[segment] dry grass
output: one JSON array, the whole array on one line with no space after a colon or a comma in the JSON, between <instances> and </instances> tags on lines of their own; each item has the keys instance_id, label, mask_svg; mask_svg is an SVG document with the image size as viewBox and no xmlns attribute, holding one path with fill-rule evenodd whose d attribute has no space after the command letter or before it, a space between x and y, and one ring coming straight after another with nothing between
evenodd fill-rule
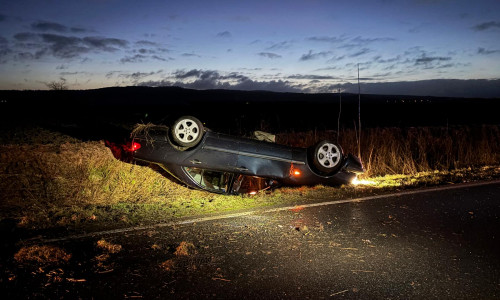
<instances>
[{"instance_id":1,"label":"dry grass","mask_svg":"<svg viewBox=\"0 0 500 300\"><path fill-rule=\"evenodd\" d=\"M122 250L122 246L118 244L114 244L103 239L97 241L97 247L104 250L108 253L114 254L118 253Z\"/></svg>"},{"instance_id":2,"label":"dry grass","mask_svg":"<svg viewBox=\"0 0 500 300\"><path fill-rule=\"evenodd\" d=\"M131 137L141 136L145 139L147 143L152 143L153 141L152 137L151 136L151 132L156 133L165 134L167 133L169 128L167 126L161 125L157 125L150 123L146 124L136 124L131 132Z\"/></svg>"},{"instance_id":3,"label":"dry grass","mask_svg":"<svg viewBox=\"0 0 500 300\"><path fill-rule=\"evenodd\" d=\"M117 205L126 210L126 205L164 203L166 198L172 197L181 200L187 200L201 192L189 190L167 179L159 173L148 167L129 164L116 160L102 142L82 142L56 145L8 145L0 146L0 205L2 218L13 210L23 214L20 224L43 223L43 219L56 220L61 226L83 222L99 221L103 216L96 212L81 209L90 206L104 206ZM121 221L127 222L131 216L124 214Z\"/></svg>"},{"instance_id":4,"label":"dry grass","mask_svg":"<svg viewBox=\"0 0 500 300\"><path fill-rule=\"evenodd\" d=\"M123 200L137 202L144 198L153 199L159 195L150 188L158 185L158 189L169 188L164 186L165 182L161 176L148 168L127 164L117 161L103 143L97 142L86 142L75 144L63 144L59 146L49 145L16 145L0 147L1 173L4 189L7 193L2 196L6 201L1 202L30 205L34 202L49 202L59 205L80 205L84 203L92 204L113 203ZM142 172L134 172L138 169Z\"/></svg>"},{"instance_id":5,"label":"dry grass","mask_svg":"<svg viewBox=\"0 0 500 300\"><path fill-rule=\"evenodd\" d=\"M20 263L26 263L28 262L45 264L52 263L68 262L72 255L67 253L58 247L54 246L46 245L38 246L40 245L31 245L33 246L22 247L14 256L15 260Z\"/></svg>"},{"instance_id":6,"label":"dry grass","mask_svg":"<svg viewBox=\"0 0 500 300\"><path fill-rule=\"evenodd\" d=\"M192 269L196 269L196 265L194 263L194 257L197 253L196 248L193 243L182 241L176 248L174 253L173 253L175 257L162 262L158 266L164 271L175 271L176 268L180 266L187 266Z\"/></svg>"},{"instance_id":7,"label":"dry grass","mask_svg":"<svg viewBox=\"0 0 500 300\"><path fill-rule=\"evenodd\" d=\"M176 250L174 253L174 255L178 257L181 256L189 256L195 254L196 254L196 250L195 245L189 242L182 241L176 249Z\"/></svg>"},{"instance_id":8,"label":"dry grass","mask_svg":"<svg viewBox=\"0 0 500 300\"><path fill-rule=\"evenodd\" d=\"M159 266L162 270L167 271L169 272L174 270L175 265L175 261L173 259L169 259L159 264Z\"/></svg>"},{"instance_id":9,"label":"dry grass","mask_svg":"<svg viewBox=\"0 0 500 300\"><path fill-rule=\"evenodd\" d=\"M475 166L494 165L500 163L500 126L460 126L447 128L441 127L408 128L404 129L398 128L372 128L363 130L361 136L361 157L367 172L364 176L379 176L389 174L415 174L419 172L437 170L450 170ZM321 131L323 132L288 133L278 134L278 143L304 147L311 146L316 140L327 139L337 142L337 133L333 131ZM338 140L345 152L358 154L358 145L355 130L342 130Z\"/></svg>"}]
</instances>

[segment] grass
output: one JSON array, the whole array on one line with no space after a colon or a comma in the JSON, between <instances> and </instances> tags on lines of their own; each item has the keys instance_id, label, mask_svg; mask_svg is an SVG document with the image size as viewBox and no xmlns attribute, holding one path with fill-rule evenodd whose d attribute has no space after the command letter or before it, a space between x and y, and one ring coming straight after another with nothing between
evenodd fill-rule
<instances>
[{"instance_id":1,"label":"grass","mask_svg":"<svg viewBox=\"0 0 500 300\"><path fill-rule=\"evenodd\" d=\"M399 174L412 175L420 172L438 170L450 170L488 165L497 165L500 161L500 127L489 125L475 126L390 128L371 128L362 130L361 143L361 157L367 171L365 176L379 176L389 174ZM316 141L326 139L337 141L337 133L333 131L327 131L315 132L311 131L297 133L293 132L278 134L277 142L295 146L310 146ZM358 155L358 145L355 130L347 129L340 132L338 141L346 152Z\"/></svg>"},{"instance_id":2,"label":"grass","mask_svg":"<svg viewBox=\"0 0 500 300\"><path fill-rule=\"evenodd\" d=\"M71 258L71 254L66 253L64 250L56 246L46 245L38 246L40 245L23 246L14 256L15 260L20 263L37 263L46 264L63 262L67 262Z\"/></svg>"},{"instance_id":3,"label":"grass","mask_svg":"<svg viewBox=\"0 0 500 300\"><path fill-rule=\"evenodd\" d=\"M361 143L362 157L368 172L362 178L370 180L361 186L281 188L269 193L261 193L254 196L226 196L188 189L166 178L160 173L149 167L130 164L116 160L102 141L86 142L43 129L34 129L5 137L0 148L0 220L14 219L19 227L35 230L60 227L75 230L93 230L162 222L182 217L241 210L256 207L275 205L291 205L319 199L340 199L409 188L500 177L500 131L498 126L469 127L450 128L416 128L402 129L396 128L368 129L363 131ZM336 139L336 132L310 132L302 133L290 132L277 135L278 143L299 146L308 146L318 139ZM344 130L338 140L347 152L357 153L356 135L354 131Z\"/></svg>"}]
</instances>

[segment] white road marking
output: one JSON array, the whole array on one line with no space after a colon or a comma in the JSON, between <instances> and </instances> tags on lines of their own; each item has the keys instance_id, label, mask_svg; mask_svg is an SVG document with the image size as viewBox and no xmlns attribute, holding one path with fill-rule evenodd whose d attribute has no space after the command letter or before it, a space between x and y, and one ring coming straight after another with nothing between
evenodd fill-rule
<instances>
[{"instance_id":1,"label":"white road marking","mask_svg":"<svg viewBox=\"0 0 500 300\"><path fill-rule=\"evenodd\" d=\"M319 202L306 204L265 209L251 209L253 210L237 213L233 213L182 220L175 221L144 226L137 226L125 228L73 235L55 238L48 238L48 239L37 237L25 241L47 243L77 239L102 236L135 231L150 230L158 228L168 227L205 222L216 220L220 220L251 215L256 213L263 214L282 211L293 210L299 208L303 209L307 208L341 204L388 198L425 193L449 190L489 185L498 184L500 180L493 180L491 181L465 183L429 188L404 191L396 193L371 196L342 200L338 200Z\"/></svg>"}]
</instances>

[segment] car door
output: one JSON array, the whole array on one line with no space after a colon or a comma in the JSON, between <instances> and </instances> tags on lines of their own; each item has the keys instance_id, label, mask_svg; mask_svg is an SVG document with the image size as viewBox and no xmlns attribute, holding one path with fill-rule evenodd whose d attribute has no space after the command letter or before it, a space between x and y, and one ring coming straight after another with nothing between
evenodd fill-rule
<instances>
[{"instance_id":1,"label":"car door","mask_svg":"<svg viewBox=\"0 0 500 300\"><path fill-rule=\"evenodd\" d=\"M244 141L240 141L238 159L236 166L239 170L243 174L274 178L280 178L287 177L289 174L292 160L292 152L290 148L281 145L253 140L246 140Z\"/></svg>"},{"instance_id":2,"label":"car door","mask_svg":"<svg viewBox=\"0 0 500 300\"><path fill-rule=\"evenodd\" d=\"M211 132L207 132L204 140L200 148L191 155L185 159L183 164L186 166L193 166L201 168L208 169L233 172L236 166L238 155L238 149L239 145L236 139L229 136Z\"/></svg>"}]
</instances>

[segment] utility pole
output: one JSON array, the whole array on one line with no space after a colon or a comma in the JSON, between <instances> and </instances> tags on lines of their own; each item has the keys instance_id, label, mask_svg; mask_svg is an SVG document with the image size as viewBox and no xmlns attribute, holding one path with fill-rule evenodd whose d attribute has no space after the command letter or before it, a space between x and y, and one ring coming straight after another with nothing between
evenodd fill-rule
<instances>
[{"instance_id":1,"label":"utility pole","mask_svg":"<svg viewBox=\"0 0 500 300\"><path fill-rule=\"evenodd\" d=\"M359 62L358 64L358 87L358 128L359 132L358 137L358 157L361 159L361 117L361 105L360 86L359 67Z\"/></svg>"}]
</instances>

